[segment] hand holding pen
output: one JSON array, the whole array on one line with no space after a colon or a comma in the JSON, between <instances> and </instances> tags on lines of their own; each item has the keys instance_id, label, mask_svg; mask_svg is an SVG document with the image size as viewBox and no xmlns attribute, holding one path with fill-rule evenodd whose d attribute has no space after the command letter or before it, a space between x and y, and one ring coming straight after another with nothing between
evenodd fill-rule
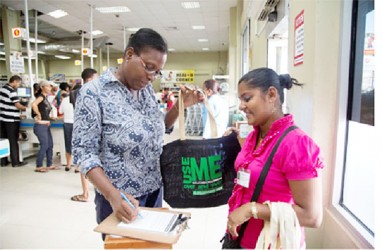
<instances>
[{"instance_id":1,"label":"hand holding pen","mask_svg":"<svg viewBox=\"0 0 382 250\"><path fill-rule=\"evenodd\" d=\"M120 192L121 196L123 199L123 200L127 202L130 207L134 210L136 209L136 207L126 196L123 192ZM138 216L141 218L143 218L143 217L139 211L138 212Z\"/></svg>"}]
</instances>

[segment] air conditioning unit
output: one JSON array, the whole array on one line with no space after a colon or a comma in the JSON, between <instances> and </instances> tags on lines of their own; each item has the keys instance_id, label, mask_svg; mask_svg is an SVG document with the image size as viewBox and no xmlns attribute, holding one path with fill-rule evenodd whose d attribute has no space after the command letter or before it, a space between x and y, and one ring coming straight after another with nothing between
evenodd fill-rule
<instances>
[{"instance_id":1,"label":"air conditioning unit","mask_svg":"<svg viewBox=\"0 0 382 250\"><path fill-rule=\"evenodd\" d=\"M259 21L267 21L268 19L268 15L275 10L276 7L280 0L266 0L262 9L261 10L259 15L257 19Z\"/></svg>"},{"instance_id":2,"label":"air conditioning unit","mask_svg":"<svg viewBox=\"0 0 382 250\"><path fill-rule=\"evenodd\" d=\"M274 12L276 9L276 7L280 1L281 0L265 0L263 4L261 5L260 10L258 13L258 15L255 22L255 32L257 36L260 36L263 31L265 27L268 22L268 18L270 13Z\"/></svg>"}]
</instances>

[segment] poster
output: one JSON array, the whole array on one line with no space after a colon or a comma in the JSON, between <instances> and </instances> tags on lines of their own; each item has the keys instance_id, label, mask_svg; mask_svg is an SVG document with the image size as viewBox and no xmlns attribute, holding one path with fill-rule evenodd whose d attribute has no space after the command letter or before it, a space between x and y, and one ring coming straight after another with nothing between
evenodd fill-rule
<instances>
[{"instance_id":1,"label":"poster","mask_svg":"<svg viewBox=\"0 0 382 250\"><path fill-rule=\"evenodd\" d=\"M302 10L296 17L294 23L294 37L295 35L294 44L294 66L298 65L303 64L304 48L304 10Z\"/></svg>"},{"instance_id":2,"label":"poster","mask_svg":"<svg viewBox=\"0 0 382 250\"><path fill-rule=\"evenodd\" d=\"M24 59L21 55L21 53L17 52L13 54L15 55L11 55L10 58L10 69L11 73L25 73L24 63Z\"/></svg>"},{"instance_id":3,"label":"poster","mask_svg":"<svg viewBox=\"0 0 382 250\"><path fill-rule=\"evenodd\" d=\"M164 84L172 83L173 84L193 84L194 82L194 70L162 70L161 73L162 71L161 83Z\"/></svg>"}]
</instances>

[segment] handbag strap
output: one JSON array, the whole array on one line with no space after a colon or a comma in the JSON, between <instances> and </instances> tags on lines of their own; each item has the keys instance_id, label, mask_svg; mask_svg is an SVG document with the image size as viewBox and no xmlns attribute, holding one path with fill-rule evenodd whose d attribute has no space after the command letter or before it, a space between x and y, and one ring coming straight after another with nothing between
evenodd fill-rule
<instances>
[{"instance_id":1,"label":"handbag strap","mask_svg":"<svg viewBox=\"0 0 382 250\"><path fill-rule=\"evenodd\" d=\"M275 154L278 149L279 146L286 135L291 131L298 128L296 127L298 126L293 126L295 125L291 126L286 130L284 132L275 145L272 150L261 172L258 180L256 184L255 188L251 201L257 201L261 191L267 175L269 171L271 165Z\"/></svg>"},{"instance_id":2,"label":"handbag strap","mask_svg":"<svg viewBox=\"0 0 382 250\"><path fill-rule=\"evenodd\" d=\"M297 129L297 126L293 125L286 129L282 135L278 140L272 150L261 172L258 180L256 184L255 188L251 201L257 201L258 199L263 186L268 173L273 160L275 154L281 142L289 132L295 129ZM238 242L240 243L242 238L244 234L245 228L246 228L249 221L250 220L247 221L241 225L238 238Z\"/></svg>"}]
</instances>

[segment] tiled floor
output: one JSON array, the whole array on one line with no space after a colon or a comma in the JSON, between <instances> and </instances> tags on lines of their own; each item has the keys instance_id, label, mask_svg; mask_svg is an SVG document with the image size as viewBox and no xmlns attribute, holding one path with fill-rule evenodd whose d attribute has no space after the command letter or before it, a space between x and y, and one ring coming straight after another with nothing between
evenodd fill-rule
<instances>
[{"instance_id":1,"label":"tiled floor","mask_svg":"<svg viewBox=\"0 0 382 250\"><path fill-rule=\"evenodd\" d=\"M74 202L69 199L73 194L79 194L81 190L79 174L72 172L65 172L64 168L46 173L33 173L35 159L30 157L28 166L18 168L6 167L0 167L0 248L53 248L82 249L86 248L99 249L103 248L103 243L99 234L93 231L96 225L93 199L94 191L91 185L90 202ZM201 209L184 209L192 213L192 218L189 223L190 228L183 233L178 243L174 245L174 249L222 249L219 241L223 235L226 221L227 205L215 208ZM174 131L172 135L165 138L167 142L176 139L177 131ZM57 156L54 161L60 161Z\"/></svg>"}]
</instances>

